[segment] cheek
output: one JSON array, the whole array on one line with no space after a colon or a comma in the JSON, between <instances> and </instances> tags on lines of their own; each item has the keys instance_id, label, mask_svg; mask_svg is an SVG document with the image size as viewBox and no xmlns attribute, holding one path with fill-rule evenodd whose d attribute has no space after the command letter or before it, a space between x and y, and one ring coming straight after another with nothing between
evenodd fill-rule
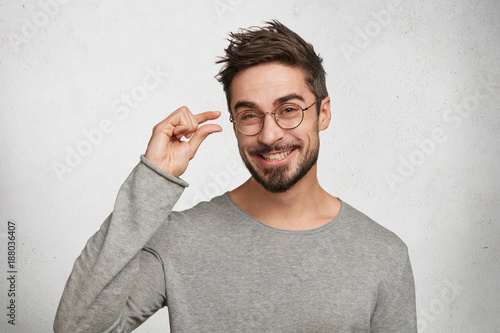
<instances>
[{"instance_id":1,"label":"cheek","mask_svg":"<svg viewBox=\"0 0 500 333\"><path fill-rule=\"evenodd\" d=\"M246 151L251 145L251 140L249 140L249 137L245 136L240 133L237 133L236 136L238 148L240 151L241 152L246 152Z\"/></svg>"},{"instance_id":2,"label":"cheek","mask_svg":"<svg viewBox=\"0 0 500 333\"><path fill-rule=\"evenodd\" d=\"M319 132L315 129L311 129L311 131L306 135L307 139L304 140L304 148L305 148L309 151L315 149L319 146Z\"/></svg>"},{"instance_id":3,"label":"cheek","mask_svg":"<svg viewBox=\"0 0 500 333\"><path fill-rule=\"evenodd\" d=\"M295 132L293 133L293 137L302 141L305 146L310 146L311 144L314 140L317 135L317 131L315 127L308 123L307 126L302 127L302 125L307 125L303 123L299 128L295 129Z\"/></svg>"}]
</instances>

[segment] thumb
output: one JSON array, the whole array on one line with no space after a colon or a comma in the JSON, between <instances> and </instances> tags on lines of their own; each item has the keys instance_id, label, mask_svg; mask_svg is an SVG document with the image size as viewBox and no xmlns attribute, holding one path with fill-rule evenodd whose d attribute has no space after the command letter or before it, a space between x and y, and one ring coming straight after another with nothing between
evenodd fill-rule
<instances>
[{"instance_id":1,"label":"thumb","mask_svg":"<svg viewBox=\"0 0 500 333\"><path fill-rule=\"evenodd\" d=\"M189 158L192 159L196 153L196 152L201 144L208 136L209 135L216 132L221 132L223 128L219 125L215 124L209 124L199 127L188 142L190 149L189 148L190 154Z\"/></svg>"}]
</instances>

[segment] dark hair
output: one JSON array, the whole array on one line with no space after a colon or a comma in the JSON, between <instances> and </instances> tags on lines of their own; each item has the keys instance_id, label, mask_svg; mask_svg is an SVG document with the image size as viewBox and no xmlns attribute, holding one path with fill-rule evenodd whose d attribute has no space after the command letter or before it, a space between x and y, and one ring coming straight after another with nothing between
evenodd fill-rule
<instances>
[{"instance_id":1,"label":"dark hair","mask_svg":"<svg viewBox=\"0 0 500 333\"><path fill-rule=\"evenodd\" d=\"M313 46L305 41L297 34L278 21L273 20L263 27L252 27L248 29L241 29L236 33L230 33L229 45L225 50L225 57L221 57L216 63L223 63L224 65L216 76L217 80L223 84L229 110L231 101L230 86L235 76L240 72L248 68L261 64L275 62L302 69L305 74L306 83L315 96L319 100L317 104L318 113L322 99L328 96L325 77L326 74L322 65L322 58L314 50Z\"/></svg>"}]
</instances>

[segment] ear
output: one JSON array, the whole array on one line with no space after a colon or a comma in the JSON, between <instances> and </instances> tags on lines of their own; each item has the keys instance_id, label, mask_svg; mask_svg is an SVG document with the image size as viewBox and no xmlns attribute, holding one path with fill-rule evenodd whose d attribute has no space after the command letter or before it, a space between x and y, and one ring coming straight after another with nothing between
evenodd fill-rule
<instances>
[{"instance_id":1,"label":"ear","mask_svg":"<svg viewBox=\"0 0 500 333\"><path fill-rule=\"evenodd\" d=\"M229 113L229 119L232 125L233 129L233 130L236 136L238 134L238 130L237 130L235 122L233 122L231 121L232 117L232 114L230 110Z\"/></svg>"},{"instance_id":2,"label":"ear","mask_svg":"<svg viewBox=\"0 0 500 333\"><path fill-rule=\"evenodd\" d=\"M323 99L321 103L318 121L318 130L321 131L327 129L329 125L331 119L330 102L330 97L327 97Z\"/></svg>"}]
</instances>

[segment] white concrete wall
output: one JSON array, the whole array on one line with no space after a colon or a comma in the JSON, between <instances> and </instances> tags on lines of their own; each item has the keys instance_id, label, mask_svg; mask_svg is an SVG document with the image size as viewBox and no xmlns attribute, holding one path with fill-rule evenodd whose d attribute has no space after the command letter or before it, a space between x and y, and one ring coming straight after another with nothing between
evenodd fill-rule
<instances>
[{"instance_id":1,"label":"white concrete wall","mask_svg":"<svg viewBox=\"0 0 500 333\"><path fill-rule=\"evenodd\" d=\"M494 0L474 1L325 1L263 1L219 0L193 1L25 1L3 0L0 9L0 147L1 295L0 332L49 332L61 293L74 261L85 244L111 210L119 187L145 149L153 126L182 104L197 112L215 109L226 111L224 95L214 77L220 67L213 62L222 54L228 32L277 18L314 44L324 59L333 110L332 126L323 134L318 176L323 186L398 234L410 248L416 284L420 332L499 332L500 290L499 118L500 86L500 3ZM206 140L184 177L191 185L176 207L182 208L235 187L248 176L239 158L229 120L224 112L222 132ZM7 255L6 242L8 220L17 223L17 326L7 325ZM167 310L162 310L137 332L160 332L167 324ZM150 91L140 88L149 71L158 69L169 74L158 77L159 85ZM122 96L134 93L140 101L127 108ZM83 133L94 133L92 144ZM84 157L69 157L72 149ZM54 165L67 168L57 172Z\"/></svg>"}]
</instances>

